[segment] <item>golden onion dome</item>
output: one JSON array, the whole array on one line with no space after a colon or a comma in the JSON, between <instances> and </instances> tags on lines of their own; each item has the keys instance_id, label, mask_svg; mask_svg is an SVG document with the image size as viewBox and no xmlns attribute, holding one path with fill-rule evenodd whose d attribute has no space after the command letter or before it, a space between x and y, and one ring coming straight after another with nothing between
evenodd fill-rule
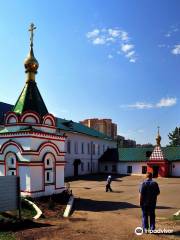
<instances>
[{"instance_id":1,"label":"golden onion dome","mask_svg":"<svg viewBox=\"0 0 180 240\"><path fill-rule=\"evenodd\" d=\"M160 146L161 138L159 131L159 126L158 129L158 134L156 138L156 142L158 146Z\"/></svg>"},{"instance_id":2,"label":"golden onion dome","mask_svg":"<svg viewBox=\"0 0 180 240\"><path fill-rule=\"evenodd\" d=\"M27 57L24 62L25 70L26 73L30 72L35 73L37 73L37 70L39 66L39 64L37 60L34 55L32 46L31 45L30 51Z\"/></svg>"}]
</instances>

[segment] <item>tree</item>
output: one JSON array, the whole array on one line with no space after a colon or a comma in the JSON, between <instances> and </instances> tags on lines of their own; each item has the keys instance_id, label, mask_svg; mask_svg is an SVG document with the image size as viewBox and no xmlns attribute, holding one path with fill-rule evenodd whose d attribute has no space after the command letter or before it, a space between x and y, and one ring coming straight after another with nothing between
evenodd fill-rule
<instances>
[{"instance_id":1,"label":"tree","mask_svg":"<svg viewBox=\"0 0 180 240\"><path fill-rule=\"evenodd\" d=\"M168 136L170 140L170 145L173 146L180 146L180 127L178 128L177 126L174 131L171 132L173 133L169 133Z\"/></svg>"}]
</instances>

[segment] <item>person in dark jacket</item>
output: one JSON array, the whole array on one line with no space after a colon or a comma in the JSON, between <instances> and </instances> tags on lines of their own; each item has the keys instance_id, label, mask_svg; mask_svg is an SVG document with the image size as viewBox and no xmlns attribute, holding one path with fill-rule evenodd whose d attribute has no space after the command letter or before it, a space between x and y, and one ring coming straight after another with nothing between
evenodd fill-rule
<instances>
[{"instance_id":1,"label":"person in dark jacket","mask_svg":"<svg viewBox=\"0 0 180 240\"><path fill-rule=\"evenodd\" d=\"M112 191L111 185L112 179L110 175L109 175L107 179L106 186L106 191L107 193L109 189L111 193Z\"/></svg>"},{"instance_id":2,"label":"person in dark jacket","mask_svg":"<svg viewBox=\"0 0 180 240\"><path fill-rule=\"evenodd\" d=\"M157 197L160 193L160 189L159 188L158 183L152 180L152 173L147 173L146 175L146 179L141 185L139 190L140 194L140 204L142 211L142 226L144 231L148 230L149 228L149 224L148 217L150 217L150 230L155 230L155 211L156 207Z\"/></svg>"}]
</instances>

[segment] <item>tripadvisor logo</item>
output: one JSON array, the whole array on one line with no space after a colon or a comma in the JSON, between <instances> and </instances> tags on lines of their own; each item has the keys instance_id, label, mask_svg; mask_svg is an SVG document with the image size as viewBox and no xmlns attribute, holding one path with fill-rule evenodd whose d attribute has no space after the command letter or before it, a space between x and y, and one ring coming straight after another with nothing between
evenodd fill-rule
<instances>
[{"instance_id":1,"label":"tripadvisor logo","mask_svg":"<svg viewBox=\"0 0 180 240\"><path fill-rule=\"evenodd\" d=\"M143 228L141 227L136 227L135 230L135 234L138 235L142 235L143 233Z\"/></svg>"},{"instance_id":2,"label":"tripadvisor logo","mask_svg":"<svg viewBox=\"0 0 180 240\"><path fill-rule=\"evenodd\" d=\"M151 233L156 234L161 234L159 233L164 234L172 234L173 233L173 229L167 229L163 228L165 229L150 230L145 229L144 232L142 227L136 227L135 230L135 234L137 235L141 235L144 233L142 232L153 234Z\"/></svg>"}]
</instances>

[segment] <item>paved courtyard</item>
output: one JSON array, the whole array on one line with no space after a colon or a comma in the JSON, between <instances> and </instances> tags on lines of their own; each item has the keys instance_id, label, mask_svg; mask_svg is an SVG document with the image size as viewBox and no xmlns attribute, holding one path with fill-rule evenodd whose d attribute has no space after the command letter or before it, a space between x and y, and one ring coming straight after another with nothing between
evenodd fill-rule
<instances>
[{"instance_id":1,"label":"paved courtyard","mask_svg":"<svg viewBox=\"0 0 180 240\"><path fill-rule=\"evenodd\" d=\"M81 222L81 230L87 231L89 228L91 231L91 235L92 239L103 239L132 239L147 238L147 236L139 237L134 234L134 230L137 226L141 226L141 212L139 206L139 201L138 192L139 184L144 178L137 176L130 176L115 178L112 184L113 191L112 193L104 191L105 185L105 176L101 176L99 177L96 176L92 177L87 177L83 180L71 181L71 187L76 198L76 209L72 217L73 218L82 218L86 220ZM174 226L174 222L170 222L165 219L168 218L174 213L180 209L180 178L172 178L168 179L160 178L157 181L160 187L161 193L158 199L158 205L156 213L157 217L157 228L173 228L177 235L180 230L180 225ZM167 237L162 236L151 236L152 239L162 239ZM172 235L171 238L176 239ZM148 239L150 239L149 234Z\"/></svg>"},{"instance_id":2,"label":"paved courtyard","mask_svg":"<svg viewBox=\"0 0 180 240\"><path fill-rule=\"evenodd\" d=\"M76 198L75 203L75 209L70 219L62 220L64 219L45 221L51 226L37 230L36 228L33 232L27 229L19 239L39 239L44 240L48 239L59 240L113 240L149 239L152 240L156 239L160 240L165 239L180 239L180 222L169 220L173 213L174 213L180 209L180 178L161 179L157 179L160 187L161 193L158 200L158 205L156 213L157 217L157 228L166 229L174 229L174 235L156 235L144 234L140 236L135 235L134 231L137 226L141 226L141 212L139 207L138 192L139 183L142 181L142 177L135 176L117 177L112 183L113 192L105 193L105 180L106 176L97 176L89 177L87 176L80 180L70 181L71 187ZM31 238L33 234L34 238Z\"/></svg>"}]
</instances>

